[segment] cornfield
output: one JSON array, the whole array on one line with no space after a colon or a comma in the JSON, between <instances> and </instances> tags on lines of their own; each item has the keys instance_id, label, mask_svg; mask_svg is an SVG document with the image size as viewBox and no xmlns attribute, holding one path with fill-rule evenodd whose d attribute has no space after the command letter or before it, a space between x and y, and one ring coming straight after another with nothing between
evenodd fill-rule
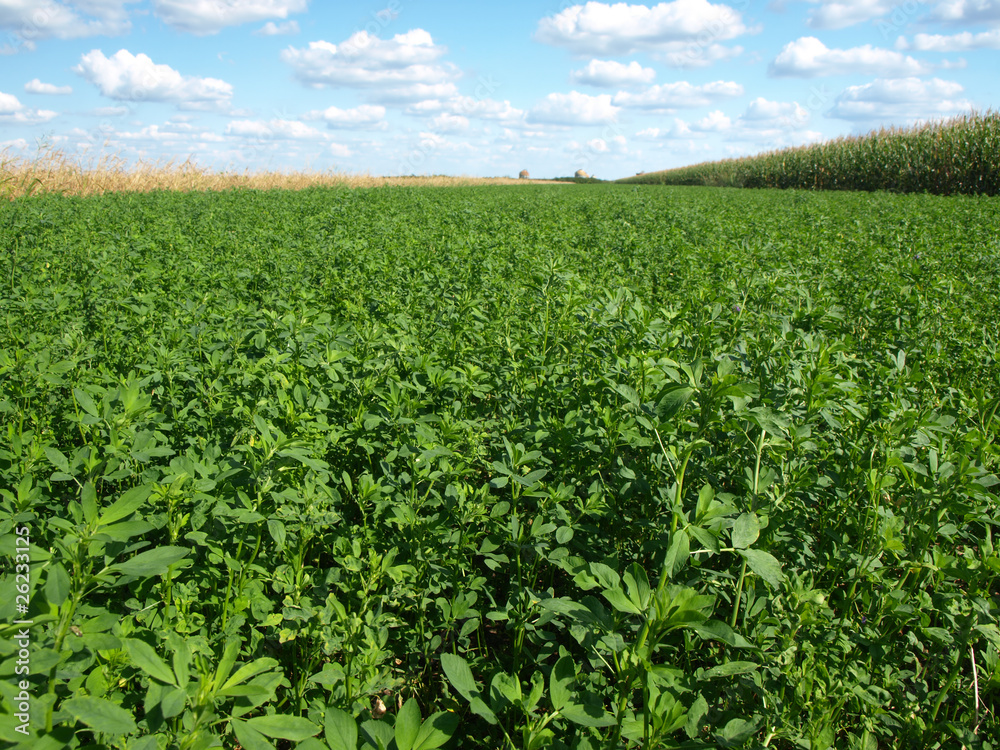
<instances>
[{"instance_id":1,"label":"cornfield","mask_svg":"<svg viewBox=\"0 0 1000 750\"><path fill-rule=\"evenodd\" d=\"M977 194L996 195L1000 190L1000 113L990 110L985 113L973 113L945 121L909 128L885 128L857 137L844 137L818 144L769 152L754 156L706 163L627 178L619 182L639 184L693 185L824 190L882 190L899 193L922 192L937 194Z\"/></svg>"}]
</instances>

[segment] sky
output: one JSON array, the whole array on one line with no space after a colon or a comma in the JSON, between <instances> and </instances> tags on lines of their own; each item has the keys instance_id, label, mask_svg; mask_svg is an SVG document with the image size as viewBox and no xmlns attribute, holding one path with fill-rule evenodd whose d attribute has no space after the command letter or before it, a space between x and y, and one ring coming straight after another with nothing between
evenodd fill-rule
<instances>
[{"instance_id":1,"label":"sky","mask_svg":"<svg viewBox=\"0 0 1000 750\"><path fill-rule=\"evenodd\" d=\"M523 168L539 178L570 175L578 169L608 179L900 126L1000 107L1000 0L677 0L656 4L513 0L487 4L418 0L377 0L353 4L300 0L0 0L0 149L27 156L50 147L87 163L111 154L129 162L184 162L219 171L332 171L386 175L516 176Z\"/></svg>"}]
</instances>

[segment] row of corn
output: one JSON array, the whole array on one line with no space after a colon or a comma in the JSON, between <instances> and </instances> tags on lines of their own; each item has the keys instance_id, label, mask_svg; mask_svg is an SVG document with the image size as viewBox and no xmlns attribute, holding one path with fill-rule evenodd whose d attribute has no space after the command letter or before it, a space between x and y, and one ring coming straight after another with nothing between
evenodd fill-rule
<instances>
[{"instance_id":1,"label":"row of corn","mask_svg":"<svg viewBox=\"0 0 1000 750\"><path fill-rule=\"evenodd\" d=\"M769 152L755 156L706 163L659 172L648 173L625 179L620 182L650 184L728 186L758 188L830 189L905 192L925 192L937 194L978 194L995 195L1000 193L1000 113L990 110L985 113L972 113L949 120L906 129L884 128L862 136L844 137L818 144Z\"/></svg>"}]
</instances>

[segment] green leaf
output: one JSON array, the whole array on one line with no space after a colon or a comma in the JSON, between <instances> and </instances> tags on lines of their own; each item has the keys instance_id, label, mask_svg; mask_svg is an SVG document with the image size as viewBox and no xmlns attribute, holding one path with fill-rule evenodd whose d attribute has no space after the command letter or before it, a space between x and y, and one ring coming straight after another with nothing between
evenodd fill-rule
<instances>
[{"instance_id":1,"label":"green leaf","mask_svg":"<svg viewBox=\"0 0 1000 750\"><path fill-rule=\"evenodd\" d=\"M44 446L44 452L46 456L53 465L62 472L68 474L70 473L69 463L67 458L63 453L53 446Z\"/></svg>"},{"instance_id":2,"label":"green leaf","mask_svg":"<svg viewBox=\"0 0 1000 750\"><path fill-rule=\"evenodd\" d=\"M445 652L441 657L442 668L453 687L468 701L473 712L485 719L491 724L498 724L497 717L481 698L470 668L464 658Z\"/></svg>"},{"instance_id":3,"label":"green leaf","mask_svg":"<svg viewBox=\"0 0 1000 750\"><path fill-rule=\"evenodd\" d=\"M576 669L574 661L571 656L567 655L558 660L550 673L549 688L550 692L549 697L554 709L558 711L568 704L571 696L571 688L576 678Z\"/></svg>"},{"instance_id":4,"label":"green leaf","mask_svg":"<svg viewBox=\"0 0 1000 750\"><path fill-rule=\"evenodd\" d=\"M766 581L773 588L779 588L785 579L779 561L768 553L754 549L746 549L738 551L746 560L751 570Z\"/></svg>"},{"instance_id":5,"label":"green leaf","mask_svg":"<svg viewBox=\"0 0 1000 750\"><path fill-rule=\"evenodd\" d=\"M252 718L247 720L247 724L253 729L268 737L297 741L304 740L318 733L321 729L307 719L289 715L270 715Z\"/></svg>"},{"instance_id":6,"label":"green leaf","mask_svg":"<svg viewBox=\"0 0 1000 750\"><path fill-rule=\"evenodd\" d=\"M182 688L175 688L166 692L161 699L160 704L163 718L168 719L180 714L184 709L186 703L187 695L186 691Z\"/></svg>"},{"instance_id":7,"label":"green leaf","mask_svg":"<svg viewBox=\"0 0 1000 750\"><path fill-rule=\"evenodd\" d=\"M75 718L98 732L114 735L128 734L137 731L137 726L131 713L120 706L100 698L88 696L69 699L61 704L61 708L66 711Z\"/></svg>"},{"instance_id":8,"label":"green leaf","mask_svg":"<svg viewBox=\"0 0 1000 750\"><path fill-rule=\"evenodd\" d=\"M727 677L755 671L759 666L757 663L745 661L735 661L716 666L707 670L701 675L701 679L710 679L718 677Z\"/></svg>"},{"instance_id":9,"label":"green leaf","mask_svg":"<svg viewBox=\"0 0 1000 750\"><path fill-rule=\"evenodd\" d=\"M745 549L758 539L760 530L759 522L755 514L751 513L743 513L735 521L732 531L732 543L734 548L741 549Z\"/></svg>"},{"instance_id":10,"label":"green leaf","mask_svg":"<svg viewBox=\"0 0 1000 750\"><path fill-rule=\"evenodd\" d=\"M676 385L667 386L661 393L659 400L655 408L655 413L661 422L666 422L676 416L697 391L692 386Z\"/></svg>"},{"instance_id":11,"label":"green leaf","mask_svg":"<svg viewBox=\"0 0 1000 750\"><path fill-rule=\"evenodd\" d=\"M164 546L143 552L124 562L113 565L109 568L128 576L141 577L149 577L166 573L170 566L187 556L191 550L175 546Z\"/></svg>"},{"instance_id":12,"label":"green leaf","mask_svg":"<svg viewBox=\"0 0 1000 750\"><path fill-rule=\"evenodd\" d=\"M331 750L357 750L358 728L355 719L349 714L338 708L327 707L324 723L324 736Z\"/></svg>"},{"instance_id":13,"label":"green leaf","mask_svg":"<svg viewBox=\"0 0 1000 750\"><path fill-rule=\"evenodd\" d=\"M419 707L415 698L409 698L397 714L394 729L394 733L397 750L411 750L421 725L421 719Z\"/></svg>"},{"instance_id":14,"label":"green leaf","mask_svg":"<svg viewBox=\"0 0 1000 750\"><path fill-rule=\"evenodd\" d=\"M86 412L92 416L96 417L100 416L98 408L90 395L78 388L73 388L73 393L79 406Z\"/></svg>"},{"instance_id":15,"label":"green leaf","mask_svg":"<svg viewBox=\"0 0 1000 750\"><path fill-rule=\"evenodd\" d=\"M664 562L667 569L668 578L671 579L682 569L690 554L690 541L688 535L684 529L678 529L674 534Z\"/></svg>"},{"instance_id":16,"label":"green leaf","mask_svg":"<svg viewBox=\"0 0 1000 750\"><path fill-rule=\"evenodd\" d=\"M64 566L60 563L55 563L49 570L45 584L45 595L50 605L57 607L61 606L65 602L69 595L71 583L70 578Z\"/></svg>"},{"instance_id":17,"label":"green leaf","mask_svg":"<svg viewBox=\"0 0 1000 750\"><path fill-rule=\"evenodd\" d=\"M738 634L727 624L718 620L710 620L705 622L692 625L692 629L696 632L703 638L713 640L717 640L736 648L754 648L753 644Z\"/></svg>"},{"instance_id":18,"label":"green leaf","mask_svg":"<svg viewBox=\"0 0 1000 750\"><path fill-rule=\"evenodd\" d=\"M642 612L629 598L620 587L616 587L604 590L602 594L614 608L627 614L641 614Z\"/></svg>"},{"instance_id":19,"label":"green leaf","mask_svg":"<svg viewBox=\"0 0 1000 750\"><path fill-rule=\"evenodd\" d=\"M224 683L223 688L229 688L245 681L258 674L272 669L278 665L277 660L268 657L264 657L243 665Z\"/></svg>"},{"instance_id":20,"label":"green leaf","mask_svg":"<svg viewBox=\"0 0 1000 750\"><path fill-rule=\"evenodd\" d=\"M616 723L615 718L596 705L582 704L570 704L565 706L561 711L562 716L571 721L582 726L591 727L605 727L614 725Z\"/></svg>"},{"instance_id":21,"label":"green leaf","mask_svg":"<svg viewBox=\"0 0 1000 750\"><path fill-rule=\"evenodd\" d=\"M163 661L152 647L144 641L137 639L127 638L123 641L126 650L134 664L144 672L150 676L165 683L177 686L177 679L167 664Z\"/></svg>"},{"instance_id":22,"label":"green leaf","mask_svg":"<svg viewBox=\"0 0 1000 750\"><path fill-rule=\"evenodd\" d=\"M411 750L433 750L442 746L451 738L458 726L460 718L457 714L450 712L437 712L424 721L414 740Z\"/></svg>"},{"instance_id":23,"label":"green leaf","mask_svg":"<svg viewBox=\"0 0 1000 750\"><path fill-rule=\"evenodd\" d=\"M137 510L144 503L151 493L152 489L151 485L142 485L131 489L122 494L117 501L105 509L98 518L98 526L106 526L127 517Z\"/></svg>"},{"instance_id":24,"label":"green leaf","mask_svg":"<svg viewBox=\"0 0 1000 750\"><path fill-rule=\"evenodd\" d=\"M274 746L259 732L251 727L244 721L233 719L231 725L238 741L241 746L247 750L274 750ZM357 750L353 748L350 750Z\"/></svg>"},{"instance_id":25,"label":"green leaf","mask_svg":"<svg viewBox=\"0 0 1000 750\"><path fill-rule=\"evenodd\" d=\"M497 672L492 679L490 694L490 702L496 712L506 703L511 706L521 705L523 695L519 679L504 672Z\"/></svg>"}]
</instances>

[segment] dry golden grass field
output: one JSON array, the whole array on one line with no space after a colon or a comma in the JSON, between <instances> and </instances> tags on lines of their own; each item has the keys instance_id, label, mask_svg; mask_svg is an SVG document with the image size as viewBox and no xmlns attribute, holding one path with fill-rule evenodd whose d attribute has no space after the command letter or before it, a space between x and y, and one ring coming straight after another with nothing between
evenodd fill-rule
<instances>
[{"instance_id":1,"label":"dry golden grass field","mask_svg":"<svg viewBox=\"0 0 1000 750\"><path fill-rule=\"evenodd\" d=\"M406 176L388 177L330 171L276 172L217 172L200 166L190 160L182 162L140 162L132 164L119 155L108 155L85 162L56 149L43 149L36 157L28 158L13 154L8 150L0 150L0 197L10 200L23 196L47 192L71 195L94 195L112 192L147 192L156 190L191 191L223 190L236 188L259 189L301 189L318 186L344 186L355 188L390 186L460 186L482 184L571 184L552 180L520 179L510 177L428 176Z\"/></svg>"}]
</instances>

